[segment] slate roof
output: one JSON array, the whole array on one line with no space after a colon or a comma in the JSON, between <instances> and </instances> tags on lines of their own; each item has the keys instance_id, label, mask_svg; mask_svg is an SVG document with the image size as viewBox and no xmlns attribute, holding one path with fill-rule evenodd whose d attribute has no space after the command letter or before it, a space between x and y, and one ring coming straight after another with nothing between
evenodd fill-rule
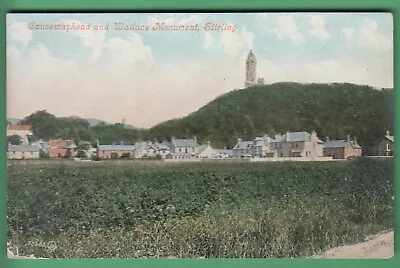
<instances>
[{"instance_id":1,"label":"slate roof","mask_svg":"<svg viewBox=\"0 0 400 268\"><path fill-rule=\"evenodd\" d=\"M174 147L196 147L198 146L197 141L196 141L193 139L173 139L172 142L171 142Z\"/></svg>"},{"instance_id":2,"label":"slate roof","mask_svg":"<svg viewBox=\"0 0 400 268\"><path fill-rule=\"evenodd\" d=\"M135 150L136 147L133 145L99 145L98 148L99 151L131 151Z\"/></svg>"},{"instance_id":3,"label":"slate roof","mask_svg":"<svg viewBox=\"0 0 400 268\"><path fill-rule=\"evenodd\" d=\"M254 141L240 141L235 145L234 149L245 149L249 148L253 145Z\"/></svg>"},{"instance_id":4,"label":"slate roof","mask_svg":"<svg viewBox=\"0 0 400 268\"><path fill-rule=\"evenodd\" d=\"M311 134L307 132L303 131L301 132L291 132L281 135L276 135L274 139L271 140L271 142L310 142L311 140ZM324 143L323 141L318 138L318 143Z\"/></svg>"},{"instance_id":5,"label":"slate roof","mask_svg":"<svg viewBox=\"0 0 400 268\"><path fill-rule=\"evenodd\" d=\"M11 152L39 152L40 148L39 146L33 145L13 145L9 144L8 147L8 151Z\"/></svg>"},{"instance_id":6,"label":"slate roof","mask_svg":"<svg viewBox=\"0 0 400 268\"><path fill-rule=\"evenodd\" d=\"M50 139L48 143L50 147L55 148L77 148L72 140L54 139Z\"/></svg>"},{"instance_id":7,"label":"slate roof","mask_svg":"<svg viewBox=\"0 0 400 268\"><path fill-rule=\"evenodd\" d=\"M32 126L30 125L22 125L8 124L7 126L7 130L21 130L28 131L32 130Z\"/></svg>"},{"instance_id":8,"label":"slate roof","mask_svg":"<svg viewBox=\"0 0 400 268\"><path fill-rule=\"evenodd\" d=\"M355 149L361 149L361 147L356 141L338 140L329 140L324 144L324 148L342 148L351 147Z\"/></svg>"},{"instance_id":9,"label":"slate roof","mask_svg":"<svg viewBox=\"0 0 400 268\"><path fill-rule=\"evenodd\" d=\"M201 153L205 150L208 149L206 148L210 146L212 148L210 145L206 144L204 145L199 146L199 153Z\"/></svg>"}]
</instances>

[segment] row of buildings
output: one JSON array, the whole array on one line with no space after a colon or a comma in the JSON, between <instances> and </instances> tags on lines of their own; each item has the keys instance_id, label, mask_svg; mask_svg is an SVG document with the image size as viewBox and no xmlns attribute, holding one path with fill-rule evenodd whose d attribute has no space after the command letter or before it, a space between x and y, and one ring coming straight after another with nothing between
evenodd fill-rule
<instances>
[{"instance_id":1,"label":"row of buildings","mask_svg":"<svg viewBox=\"0 0 400 268\"><path fill-rule=\"evenodd\" d=\"M33 133L30 125L13 125L9 124L7 128L7 136L16 135L21 137L21 145L8 144L8 159L36 159L41 157L41 153L51 158L79 157L90 158L95 157L101 159L135 158L140 159L146 158L155 159L182 160L205 159L244 159L250 158L265 159L286 159L286 158L303 160L338 159L347 159L362 156L362 149L356 139L349 136L345 139L337 140L331 140L327 136L323 142L314 130L310 133L304 131L300 132L288 132L271 137L267 135L249 140L238 139L237 144L231 149L212 148L210 141L200 145L195 137L188 139L177 139L172 136L171 141L157 142L137 142L131 145L121 144L97 144L94 148L90 142L83 142L77 145L72 140L52 139L48 141L39 141L30 144L28 137ZM392 156L394 151L394 138L388 131L378 145L378 156Z\"/></svg>"}]
</instances>

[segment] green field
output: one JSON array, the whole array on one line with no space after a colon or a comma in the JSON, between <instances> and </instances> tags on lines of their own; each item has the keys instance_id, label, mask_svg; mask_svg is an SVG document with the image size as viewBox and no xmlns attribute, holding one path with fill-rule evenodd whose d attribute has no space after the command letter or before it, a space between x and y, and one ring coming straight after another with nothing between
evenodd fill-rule
<instances>
[{"instance_id":1,"label":"green field","mask_svg":"<svg viewBox=\"0 0 400 268\"><path fill-rule=\"evenodd\" d=\"M352 161L332 162L230 163L202 163L161 165L138 163L119 165L112 163L62 164L23 164L16 161L8 165L8 240L18 248L20 256L32 254L39 257L78 258L100 258L219 257L227 258L306 257L335 246L363 240L366 236L393 228L394 212L394 159L361 159Z\"/></svg>"}]
</instances>

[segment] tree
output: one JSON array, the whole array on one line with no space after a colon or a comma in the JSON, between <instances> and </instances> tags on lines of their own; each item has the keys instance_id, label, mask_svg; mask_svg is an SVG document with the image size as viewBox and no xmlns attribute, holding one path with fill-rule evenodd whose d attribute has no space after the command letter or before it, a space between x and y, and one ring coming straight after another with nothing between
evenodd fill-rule
<instances>
[{"instance_id":1,"label":"tree","mask_svg":"<svg viewBox=\"0 0 400 268\"><path fill-rule=\"evenodd\" d=\"M82 159L86 159L88 158L87 153L83 150L78 150L77 155L78 158Z\"/></svg>"},{"instance_id":2,"label":"tree","mask_svg":"<svg viewBox=\"0 0 400 268\"><path fill-rule=\"evenodd\" d=\"M84 143L85 144L81 144L77 145L77 150L85 150L85 151L89 150L90 146L90 144Z\"/></svg>"},{"instance_id":3,"label":"tree","mask_svg":"<svg viewBox=\"0 0 400 268\"><path fill-rule=\"evenodd\" d=\"M71 158L72 156L71 149L67 149L66 153L65 158Z\"/></svg>"},{"instance_id":4,"label":"tree","mask_svg":"<svg viewBox=\"0 0 400 268\"><path fill-rule=\"evenodd\" d=\"M42 149L40 149L39 154L39 158L42 159L46 159L50 158L49 153Z\"/></svg>"},{"instance_id":5,"label":"tree","mask_svg":"<svg viewBox=\"0 0 400 268\"><path fill-rule=\"evenodd\" d=\"M19 135L12 135L7 137L8 141L8 143L12 144L13 145L20 145L22 143L21 138Z\"/></svg>"}]
</instances>

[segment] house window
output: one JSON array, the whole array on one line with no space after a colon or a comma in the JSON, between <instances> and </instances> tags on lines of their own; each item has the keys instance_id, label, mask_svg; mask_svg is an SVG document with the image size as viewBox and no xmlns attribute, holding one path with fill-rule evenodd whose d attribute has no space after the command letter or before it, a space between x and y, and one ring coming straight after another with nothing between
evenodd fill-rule
<instances>
[{"instance_id":1,"label":"house window","mask_svg":"<svg viewBox=\"0 0 400 268\"><path fill-rule=\"evenodd\" d=\"M188 153L188 151L186 147L185 149L185 153Z\"/></svg>"},{"instance_id":2,"label":"house window","mask_svg":"<svg viewBox=\"0 0 400 268\"><path fill-rule=\"evenodd\" d=\"M389 145L390 144L386 143L386 151L389 151Z\"/></svg>"}]
</instances>

